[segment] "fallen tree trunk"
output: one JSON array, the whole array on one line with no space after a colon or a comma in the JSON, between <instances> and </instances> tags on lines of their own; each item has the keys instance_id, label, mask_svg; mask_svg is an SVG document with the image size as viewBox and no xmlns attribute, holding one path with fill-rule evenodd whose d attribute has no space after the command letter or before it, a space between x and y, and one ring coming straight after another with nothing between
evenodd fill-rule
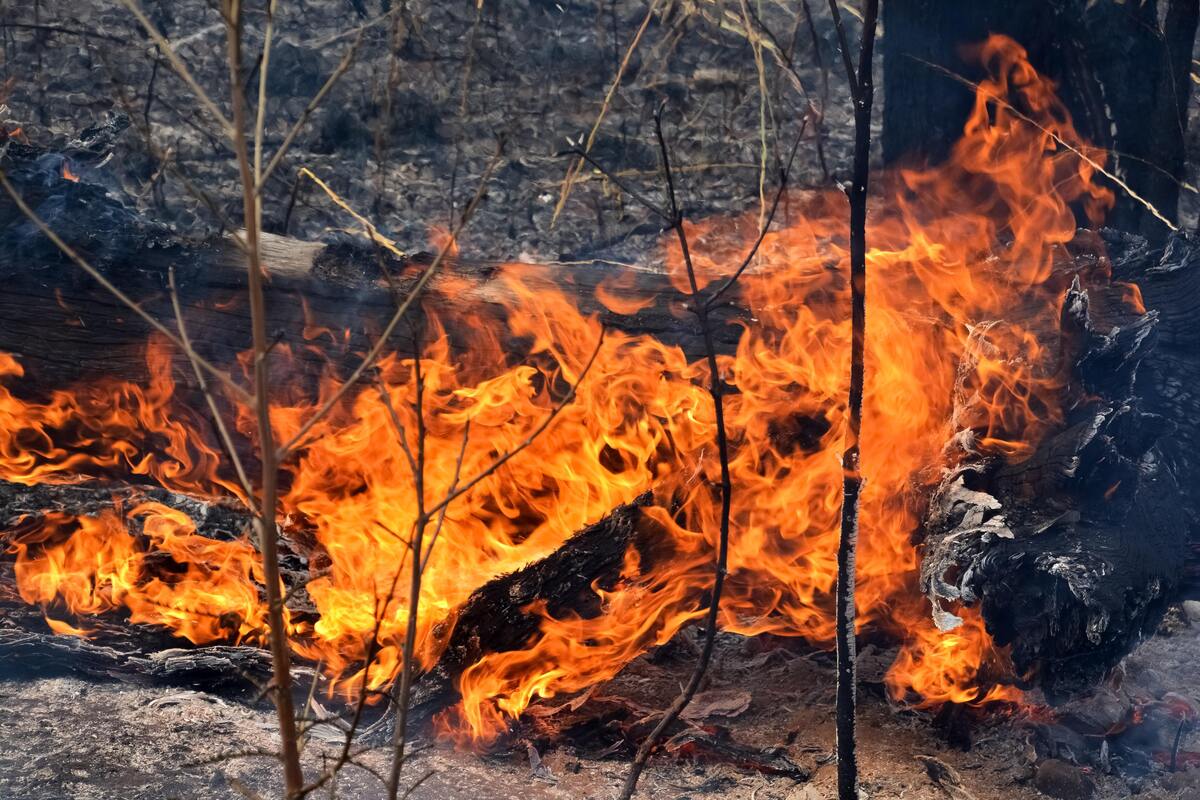
<instances>
[{"instance_id":1,"label":"fallen tree trunk","mask_svg":"<svg viewBox=\"0 0 1200 800\"><path fill-rule=\"evenodd\" d=\"M64 179L58 172L63 157L25 147L0 162L21 197L60 237L158 321L175 328L167 275L173 268L189 332L198 353L217 365L235 367L238 353L248 348L250 318L244 299L246 261L233 235L193 241L137 213L101 186ZM79 379L105 375L139 381L148 376L144 350L152 329L62 254L6 194L0 193L0 320L0 351L15 354L26 368L26 384L43 389L64 387ZM270 235L263 236L263 258L272 278L266 286L269 327L279 350L291 350L290 376L298 381L320 375L324 367L354 364L434 257L426 252L399 259L361 237L339 234L317 243ZM533 293L562 292L586 315L596 315L611 328L650 335L694 354L703 352L699 332L673 304L676 294L663 272L599 261L580 264L508 264L449 257L430 283L425 300L410 311L410 320L431 311L446 318L451 344L477 349L481 342L467 338L479 320L503 322L514 305L508 281L513 278ZM404 356L413 352L412 328L401 324L389 344ZM503 352L478 354L484 357L519 358L529 343L514 339L500 342ZM723 324L718 334L723 350L732 351L741 330ZM184 353L172 353L176 375L191 375ZM728 303L716 312L724 322L737 313Z\"/></svg>"}]
</instances>

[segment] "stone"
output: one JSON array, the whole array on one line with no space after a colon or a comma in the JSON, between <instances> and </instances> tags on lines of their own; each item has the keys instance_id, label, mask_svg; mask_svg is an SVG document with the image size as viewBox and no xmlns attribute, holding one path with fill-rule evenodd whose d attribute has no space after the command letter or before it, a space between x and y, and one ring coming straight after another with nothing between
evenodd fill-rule
<instances>
[{"instance_id":1,"label":"stone","mask_svg":"<svg viewBox=\"0 0 1200 800\"><path fill-rule=\"evenodd\" d=\"M1048 759L1039 764L1035 777L1035 785L1041 793L1059 800L1090 800L1095 792L1095 786L1092 780L1077 766L1058 759Z\"/></svg>"},{"instance_id":2,"label":"stone","mask_svg":"<svg viewBox=\"0 0 1200 800\"><path fill-rule=\"evenodd\" d=\"M1200 601L1194 600L1187 600L1182 603L1183 612L1185 617L1192 626L1200 627Z\"/></svg>"}]
</instances>

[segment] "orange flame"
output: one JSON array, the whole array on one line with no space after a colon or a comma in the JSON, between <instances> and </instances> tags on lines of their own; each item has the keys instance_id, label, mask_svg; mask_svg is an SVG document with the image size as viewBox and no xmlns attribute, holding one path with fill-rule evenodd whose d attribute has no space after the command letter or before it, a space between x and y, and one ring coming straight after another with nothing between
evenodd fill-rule
<instances>
[{"instance_id":1,"label":"orange flame","mask_svg":"<svg viewBox=\"0 0 1200 800\"><path fill-rule=\"evenodd\" d=\"M73 172L68 161L65 158L62 163L61 172L62 177L67 180L73 182L79 182L80 178L77 174Z\"/></svg>"},{"instance_id":2,"label":"orange flame","mask_svg":"<svg viewBox=\"0 0 1200 800\"><path fill-rule=\"evenodd\" d=\"M1058 312L1070 275L1054 261L1075 234L1074 204L1096 220L1113 198L1092 181L1104 155L1080 140L1050 83L1036 74L1015 42L993 36L976 53L989 70L962 138L945 166L888 175L888 202L873 201L868 237L868 315L861 541L858 562L859 625L888 631L904 645L887 678L893 698L917 703L981 703L1017 697L978 613L963 608L960 629L939 633L917 588L918 554L911 543L952 434L965 429L978 450L1013 459L1027 458L1043 434L1061 421ZM465 743L493 739L535 699L592 686L696 618L709 585L719 516L714 408L706 389L707 367L652 337L609 333L575 399L527 450L481 480L448 508L426 560L416 656L425 667L437 660L458 606L483 583L552 553L574 532L650 489L657 502L645 512L659 539L654 559L631 551L615 587L595 586L596 613L557 619L539 604L540 631L522 650L486 655L459 680L462 702L438 721L443 731ZM736 390L726 398L734 484L729 575L719 617L723 629L749 635L767 632L831 644L849 352L847 202L839 192L795 192L738 288L755 321L745 325L735 352L717 359L723 379ZM407 452L417 448L415 361L393 353L380 362L383 389L365 388L320 422L290 470L280 510L311 528L317 544L307 591L319 614L315 622L291 626L296 652L322 662L349 696L359 685L378 615L380 652L366 679L376 689L396 678L409 609L393 586L405 586L415 558L407 552L419 504ZM509 300L504 330L492 318L443 318L428 300L429 344L421 356L426 508L526 439L580 375L601 329L545 278L556 268L510 263L498 274ZM124 606L133 619L166 626L193 641L262 638L261 572L249 543L203 541L180 513L150 503L123 515L45 520L9 535L24 599L89 615ZM80 475L134 474L189 493L238 495L195 415L172 404L174 386L164 346L152 341L147 351L154 378L146 389L113 380L55 393L45 403L22 400L0 385L0 477L24 483L73 481ZM698 273L706 285L726 277L756 236L756 215L687 224ZM331 373L315 398L281 400L271 411L278 440L288 440L338 384ZM647 305L615 283L599 293L608 308L632 314ZM530 343L527 363L509 367L496 354L514 337ZM664 267L682 289L682 260L670 239L663 248ZM446 329L474 336L465 354L451 350ZM17 360L0 353L0 378L21 378ZM241 409L238 430L250 435L253 417ZM1037 126L1010 110L1009 97Z\"/></svg>"}]
</instances>

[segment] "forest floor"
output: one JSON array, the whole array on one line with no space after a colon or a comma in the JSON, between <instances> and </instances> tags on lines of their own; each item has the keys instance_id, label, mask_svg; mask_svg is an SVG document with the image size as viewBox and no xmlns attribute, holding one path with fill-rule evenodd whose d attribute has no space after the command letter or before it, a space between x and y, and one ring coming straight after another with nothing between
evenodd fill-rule
<instances>
[{"instance_id":1,"label":"forest floor","mask_svg":"<svg viewBox=\"0 0 1200 800\"><path fill-rule=\"evenodd\" d=\"M279 770L273 759L252 754L274 748L276 725L272 711L199 691L48 677L0 681L0 796L8 800L184 800L279 796ZM1057 764L1060 774L1039 776L1034 734L1019 718L991 717L972 723L970 747L949 743L929 714L891 707L879 685L880 665L868 651L863 658L864 685L859 729L863 796L875 800L1036 800L1046 788L1052 797L1109 800L1136 796L1152 800L1190 800L1200 795L1200 770L1172 772L1162 769L1143 776L1108 774L1097 768ZM754 641L724 635L705 689L708 697L735 695L747 701L730 717L708 719L726 727L735 742L764 750L775 748L811 777L766 775L734 765L663 755L652 761L640 784L640 796L664 800L717 797L739 800L826 800L835 796L836 767L832 761L834 673L828 654L785 647L763 651ZM607 800L615 796L628 769L628 756L597 758L564 744L538 752L529 741L515 740L499 752L483 755L460 751L445 743L423 742L407 767L407 785L427 775L410 796L415 800ZM1200 625L1178 624L1146 642L1123 662L1118 674L1139 674L1151 668L1164 689L1185 694L1200 704ZM639 658L610 683L596 688L591 697L618 696L656 708L685 678L691 661L679 654ZM378 781L364 770L349 768L341 774L336 797L374 800L385 796ZM313 739L306 748L306 766L315 775L341 741ZM387 754L380 750L363 756L365 765L386 772ZM952 769L959 783L930 775L929 761ZM1182 739L1180 751L1200 750L1200 730ZM1074 794L1072 781L1081 777L1095 788L1092 794Z\"/></svg>"}]
</instances>

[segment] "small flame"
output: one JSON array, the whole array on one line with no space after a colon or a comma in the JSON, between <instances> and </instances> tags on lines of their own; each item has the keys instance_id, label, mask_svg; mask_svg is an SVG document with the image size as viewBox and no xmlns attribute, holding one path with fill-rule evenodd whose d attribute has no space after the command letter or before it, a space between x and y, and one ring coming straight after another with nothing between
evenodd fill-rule
<instances>
[{"instance_id":1,"label":"small flame","mask_svg":"<svg viewBox=\"0 0 1200 800\"><path fill-rule=\"evenodd\" d=\"M65 158L62 163L61 172L62 177L67 180L73 182L79 182L80 178L71 168L70 164Z\"/></svg>"}]
</instances>

